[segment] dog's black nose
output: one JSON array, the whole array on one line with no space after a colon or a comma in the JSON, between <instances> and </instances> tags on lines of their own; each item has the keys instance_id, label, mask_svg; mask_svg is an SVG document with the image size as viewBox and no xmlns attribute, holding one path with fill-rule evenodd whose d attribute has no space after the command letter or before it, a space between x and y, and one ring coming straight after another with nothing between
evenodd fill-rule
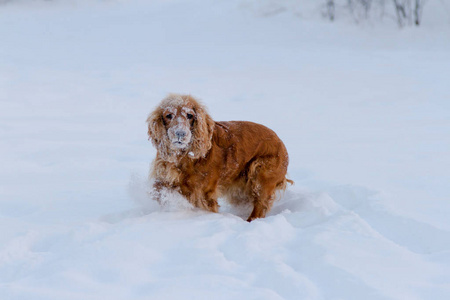
<instances>
[{"instance_id":1,"label":"dog's black nose","mask_svg":"<svg viewBox=\"0 0 450 300\"><path fill-rule=\"evenodd\" d=\"M184 131L176 131L175 133L178 139L182 139L186 136L186 132Z\"/></svg>"}]
</instances>

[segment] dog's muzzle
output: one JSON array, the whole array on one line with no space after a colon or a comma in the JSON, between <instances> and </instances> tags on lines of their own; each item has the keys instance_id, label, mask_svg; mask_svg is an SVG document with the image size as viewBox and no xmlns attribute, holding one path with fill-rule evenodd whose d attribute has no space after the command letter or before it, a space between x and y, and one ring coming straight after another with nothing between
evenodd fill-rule
<instances>
[{"instance_id":1,"label":"dog's muzzle","mask_svg":"<svg viewBox=\"0 0 450 300\"><path fill-rule=\"evenodd\" d=\"M191 132L188 130L183 129L185 128L174 128L173 130L169 130L169 137L172 143L175 148L182 149L186 148L189 144L191 139Z\"/></svg>"}]
</instances>

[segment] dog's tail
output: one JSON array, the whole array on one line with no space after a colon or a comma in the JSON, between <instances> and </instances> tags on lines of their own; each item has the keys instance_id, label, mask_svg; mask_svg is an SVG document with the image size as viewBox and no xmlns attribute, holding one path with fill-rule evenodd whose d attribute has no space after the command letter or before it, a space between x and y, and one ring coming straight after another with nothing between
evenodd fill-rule
<instances>
[{"instance_id":1,"label":"dog's tail","mask_svg":"<svg viewBox=\"0 0 450 300\"><path fill-rule=\"evenodd\" d=\"M283 191L286 190L287 186L287 184L294 185L294 181L290 179L286 178L284 178L284 180L277 184L276 189L279 190Z\"/></svg>"}]
</instances>

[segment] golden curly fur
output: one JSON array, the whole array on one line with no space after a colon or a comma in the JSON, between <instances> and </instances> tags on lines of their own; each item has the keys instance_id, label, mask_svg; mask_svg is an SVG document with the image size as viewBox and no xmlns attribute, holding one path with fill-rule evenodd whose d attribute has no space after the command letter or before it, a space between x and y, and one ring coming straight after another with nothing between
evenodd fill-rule
<instances>
[{"instance_id":1,"label":"golden curly fur","mask_svg":"<svg viewBox=\"0 0 450 300\"><path fill-rule=\"evenodd\" d=\"M151 177L155 179L153 196L158 202L164 189L177 191L195 206L213 212L218 212L219 205L217 201L218 197L226 197L231 203L240 204L249 203L253 204L253 210L247 221L263 218L272 206L277 191L285 189L288 182L294 183L286 177L288 162L288 153L283 143L273 131L262 125L250 122L241 121L215 122L206 111L205 107L190 95L169 94L149 116L147 120L149 138L158 151L152 166Z\"/></svg>"}]
</instances>

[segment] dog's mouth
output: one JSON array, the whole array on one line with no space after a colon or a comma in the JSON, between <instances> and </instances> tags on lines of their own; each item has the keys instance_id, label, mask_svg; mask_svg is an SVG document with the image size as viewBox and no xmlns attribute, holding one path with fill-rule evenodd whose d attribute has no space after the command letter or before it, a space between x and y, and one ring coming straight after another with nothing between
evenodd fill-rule
<instances>
[{"instance_id":1,"label":"dog's mouth","mask_svg":"<svg viewBox=\"0 0 450 300\"><path fill-rule=\"evenodd\" d=\"M178 141L173 141L172 144L177 148L181 149L186 148L188 144L184 142L177 140Z\"/></svg>"}]
</instances>

